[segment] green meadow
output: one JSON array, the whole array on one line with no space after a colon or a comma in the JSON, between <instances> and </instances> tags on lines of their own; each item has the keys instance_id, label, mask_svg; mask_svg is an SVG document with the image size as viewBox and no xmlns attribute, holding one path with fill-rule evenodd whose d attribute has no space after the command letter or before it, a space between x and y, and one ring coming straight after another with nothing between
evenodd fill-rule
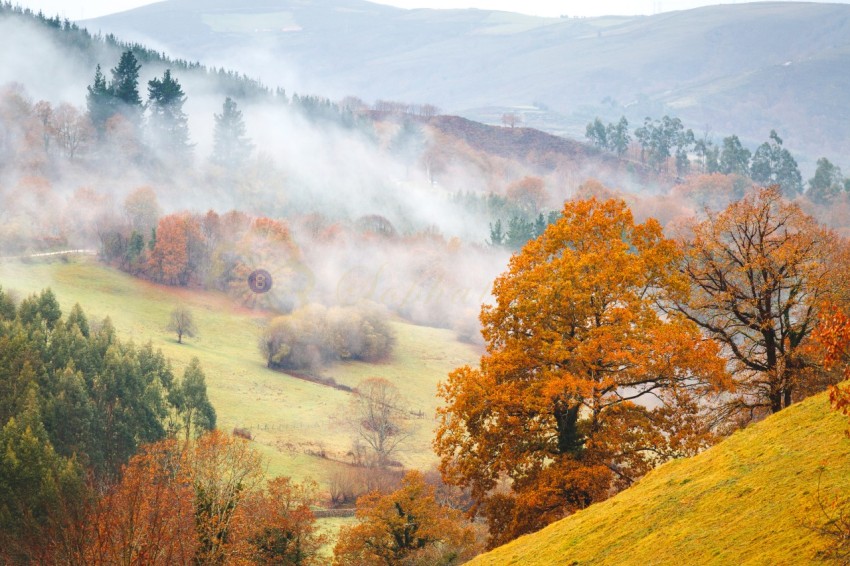
<instances>
[{"instance_id":1,"label":"green meadow","mask_svg":"<svg viewBox=\"0 0 850 566\"><path fill-rule=\"evenodd\" d=\"M328 473L347 460L354 436L348 417L352 394L267 369L258 348L259 332L272 313L245 308L221 293L154 285L103 265L92 258L74 258L68 261L0 262L0 285L23 297L47 287L52 288L65 312L78 302L94 321L109 316L122 338L141 344L150 341L170 359L178 375L194 356L199 358L206 376L209 397L218 414L218 427L227 432L238 426L251 429L255 445L266 457L269 476L285 475L298 479L312 477L324 488ZM396 458L407 467L428 468L437 462L431 448L437 405L436 386L455 366L476 362L479 354L475 347L456 341L453 331L417 326L395 318L391 323L397 340L393 355L384 363L345 362L324 368L321 376L352 387L368 377L383 377L397 385L412 413L409 420L413 433L403 444ZM192 310L198 331L196 338L185 338L182 346L166 328L171 310L180 304Z\"/></svg>"}]
</instances>

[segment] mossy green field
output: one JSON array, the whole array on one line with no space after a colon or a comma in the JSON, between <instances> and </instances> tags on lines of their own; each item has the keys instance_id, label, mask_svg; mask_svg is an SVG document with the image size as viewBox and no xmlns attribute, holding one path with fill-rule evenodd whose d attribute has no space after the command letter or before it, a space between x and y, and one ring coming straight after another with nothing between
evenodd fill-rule
<instances>
[{"instance_id":1,"label":"mossy green field","mask_svg":"<svg viewBox=\"0 0 850 566\"><path fill-rule=\"evenodd\" d=\"M222 293L154 285L103 265L92 258L77 258L67 261L0 262L0 285L17 293L20 298L50 286L56 294L65 313L78 302L94 322L109 315L121 338L141 345L150 341L172 360L175 373L180 375L193 356L199 358L206 375L208 394L218 414L218 427L228 432L234 427L249 427L255 439L254 445L265 455L270 476L285 475L298 479L312 477L323 487L329 472L346 460L354 435L347 416L352 394L267 369L258 348L258 334L271 313L244 308ZM436 385L456 366L477 361L479 353L474 347L456 341L452 331L418 326L399 320L391 321L397 341L392 357L384 363L345 362L324 368L322 376L352 387L367 377L384 377L398 387L411 411L424 415L409 417L414 433L405 441L397 457L406 467L426 468L437 462L430 447L435 425ZM181 304L192 310L199 333L178 345L175 335L165 330L172 309ZM312 455L324 451L327 459Z\"/></svg>"},{"instance_id":2,"label":"mossy green field","mask_svg":"<svg viewBox=\"0 0 850 566\"><path fill-rule=\"evenodd\" d=\"M826 540L806 526L825 519L817 510L818 497L827 502L850 492L850 442L844 434L849 420L829 408L827 397L823 394L804 401L741 431L696 457L670 462L656 469L632 487L614 497L472 560L474 566L495 565L688 565L768 565L821 563L819 554Z\"/></svg>"}]
</instances>

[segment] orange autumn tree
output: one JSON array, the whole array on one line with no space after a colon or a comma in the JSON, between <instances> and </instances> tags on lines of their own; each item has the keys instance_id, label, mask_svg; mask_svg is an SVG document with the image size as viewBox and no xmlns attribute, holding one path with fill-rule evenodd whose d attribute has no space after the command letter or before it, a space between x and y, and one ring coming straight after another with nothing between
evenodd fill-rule
<instances>
[{"instance_id":1,"label":"orange autumn tree","mask_svg":"<svg viewBox=\"0 0 850 566\"><path fill-rule=\"evenodd\" d=\"M199 257L202 247L202 238L198 221L187 213L168 215L160 219L156 231L156 239L154 247L150 254L149 269L154 280L170 285L186 286L190 281L198 267Z\"/></svg>"},{"instance_id":2,"label":"orange autumn tree","mask_svg":"<svg viewBox=\"0 0 850 566\"><path fill-rule=\"evenodd\" d=\"M199 547L190 471L184 454L178 448L176 441L169 440L147 446L124 467L121 481L106 492L86 521L87 535L83 562L94 566L115 564L178 565L192 565Z\"/></svg>"},{"instance_id":3,"label":"orange autumn tree","mask_svg":"<svg viewBox=\"0 0 850 566\"><path fill-rule=\"evenodd\" d=\"M384 495L376 491L358 498L356 514L360 522L341 531L334 553L334 564L338 566L379 566L391 564L424 565L439 564L449 566L467 561L476 554L476 539L474 527L465 523L461 512L437 503L434 487L427 484L419 471L411 471L406 474L399 489L392 493Z\"/></svg>"},{"instance_id":4,"label":"orange autumn tree","mask_svg":"<svg viewBox=\"0 0 850 566\"><path fill-rule=\"evenodd\" d=\"M663 237L660 225L652 219L637 226L624 201L592 199L565 203L561 218L510 260L509 270L494 282L495 305L482 307L481 320L487 349L478 369L465 366L454 370L438 392L447 404L438 411L440 421L434 445L441 460L441 471L447 483L470 488L475 512L486 516L493 546L542 527L627 485L667 458L691 454L705 445L710 434L702 419L700 398L727 385L717 345L702 338L696 326L679 315L661 315L655 303L664 296L684 293L687 285L676 270L678 257L675 243Z\"/></svg>"},{"instance_id":5,"label":"orange autumn tree","mask_svg":"<svg viewBox=\"0 0 850 566\"><path fill-rule=\"evenodd\" d=\"M327 539L316 527L311 507L318 499L316 482L296 483L285 477L271 479L264 490L261 486L264 471L260 454L245 440L214 430L195 440L183 443L172 439L148 445L123 468L120 480L106 491L86 515L84 524L76 525L65 534L66 547L48 549L56 556L46 555L46 563L77 563L94 565L133 564L189 565L204 564L241 565L255 564L306 565L321 563L317 553Z\"/></svg>"},{"instance_id":6,"label":"orange autumn tree","mask_svg":"<svg viewBox=\"0 0 850 566\"><path fill-rule=\"evenodd\" d=\"M324 557L319 557L319 550L327 541L327 536L317 529L311 506L319 502L318 485L313 481L308 480L300 484L293 482L288 477L278 477L269 481L264 492L249 504L248 520L251 526L247 534L251 559L254 564L279 565L298 565L302 566L317 565L325 563Z\"/></svg>"}]
</instances>

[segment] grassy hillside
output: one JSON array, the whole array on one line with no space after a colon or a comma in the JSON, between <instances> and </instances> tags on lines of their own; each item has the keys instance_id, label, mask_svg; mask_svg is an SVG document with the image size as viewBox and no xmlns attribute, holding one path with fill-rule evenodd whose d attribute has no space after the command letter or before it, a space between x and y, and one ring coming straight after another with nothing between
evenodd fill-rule
<instances>
[{"instance_id":1,"label":"grassy hillside","mask_svg":"<svg viewBox=\"0 0 850 566\"><path fill-rule=\"evenodd\" d=\"M305 381L267 369L257 347L259 330L268 314L241 308L219 293L164 287L139 280L87 258L69 262L0 263L0 286L24 296L50 285L66 313L77 301L95 321L109 315L122 338L133 339L138 345L150 341L174 362L175 370L180 373L193 356L199 357L206 375L209 395L218 415L218 427L228 432L235 426L250 428L261 451L268 457L270 475L286 475L296 478L313 477L321 484L338 463L308 454L324 450L329 457L345 460L353 435L344 417L350 401L350 393ZM452 331L414 326L400 320L392 323L398 341L393 357L385 363L376 365L354 362L329 367L323 374L351 387L369 376L384 377L397 385L413 411L422 411L424 418L412 418L416 433L405 443L399 458L408 467L427 467L436 461L429 446L433 435L436 385L453 367L476 360L478 355L473 347L455 341ZM176 336L164 330L172 308L182 303L194 312L199 337L187 339L183 345L176 344Z\"/></svg>"},{"instance_id":2,"label":"grassy hillside","mask_svg":"<svg viewBox=\"0 0 850 566\"><path fill-rule=\"evenodd\" d=\"M850 493L850 442L842 432L848 427L847 419L829 409L826 397L822 394L790 408L737 434L695 458L671 462L657 469L633 487L611 499L587 509L531 535L526 536L475 559L473 565L628 564L771 564L797 564L813 562L824 541L802 525L806 518L818 516L814 510L820 465L827 466L822 479L824 494Z\"/></svg>"}]
</instances>

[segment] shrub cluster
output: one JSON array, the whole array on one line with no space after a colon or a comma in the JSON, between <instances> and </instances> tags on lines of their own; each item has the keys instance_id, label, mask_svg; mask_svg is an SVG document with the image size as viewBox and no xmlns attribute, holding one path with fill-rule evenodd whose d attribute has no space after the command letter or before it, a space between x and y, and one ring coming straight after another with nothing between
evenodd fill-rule
<instances>
[{"instance_id":1,"label":"shrub cluster","mask_svg":"<svg viewBox=\"0 0 850 566\"><path fill-rule=\"evenodd\" d=\"M392 330L388 323L386 310L374 303L362 303L352 306L327 308L320 305L308 305L289 314L272 319L261 336L260 349L270 368L292 370L314 370L327 363L342 360L360 360L370 362L380 361L390 355L395 341Z\"/></svg>"}]
</instances>

